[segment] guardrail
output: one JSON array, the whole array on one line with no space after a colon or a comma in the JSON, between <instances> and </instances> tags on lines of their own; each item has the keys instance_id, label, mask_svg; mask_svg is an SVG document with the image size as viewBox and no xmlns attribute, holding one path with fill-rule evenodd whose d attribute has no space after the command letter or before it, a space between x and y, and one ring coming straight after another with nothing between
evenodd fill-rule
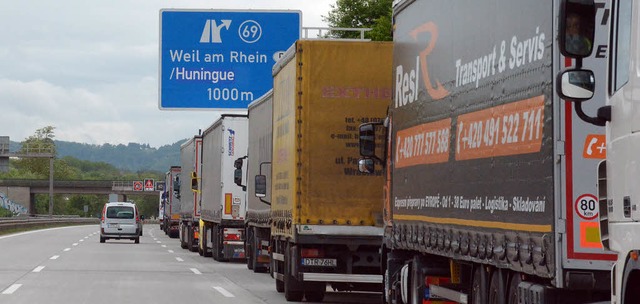
<instances>
[{"instance_id":1,"label":"guardrail","mask_svg":"<svg viewBox=\"0 0 640 304\"><path fill-rule=\"evenodd\" d=\"M99 218L62 217L57 217L53 218L45 217L27 217L25 218L0 218L0 233L10 230L23 229L43 226L45 227L89 224L99 224Z\"/></svg>"}]
</instances>

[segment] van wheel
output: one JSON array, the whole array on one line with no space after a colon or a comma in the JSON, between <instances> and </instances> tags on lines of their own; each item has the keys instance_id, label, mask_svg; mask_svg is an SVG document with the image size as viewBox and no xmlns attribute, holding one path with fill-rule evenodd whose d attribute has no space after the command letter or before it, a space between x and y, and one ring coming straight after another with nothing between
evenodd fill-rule
<instances>
[{"instance_id":1,"label":"van wheel","mask_svg":"<svg viewBox=\"0 0 640 304\"><path fill-rule=\"evenodd\" d=\"M100 239L100 243L105 243L106 238L105 240L105 238L101 236Z\"/></svg>"},{"instance_id":2,"label":"van wheel","mask_svg":"<svg viewBox=\"0 0 640 304\"><path fill-rule=\"evenodd\" d=\"M138 237L137 236L134 240L135 243L138 244L140 243L140 238Z\"/></svg>"}]
</instances>

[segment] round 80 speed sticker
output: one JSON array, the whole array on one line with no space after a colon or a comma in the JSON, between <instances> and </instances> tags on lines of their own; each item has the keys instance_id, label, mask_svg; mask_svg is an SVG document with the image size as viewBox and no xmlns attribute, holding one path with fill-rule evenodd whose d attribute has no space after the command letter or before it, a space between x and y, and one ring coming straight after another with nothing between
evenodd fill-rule
<instances>
[{"instance_id":1,"label":"round 80 speed sticker","mask_svg":"<svg viewBox=\"0 0 640 304\"><path fill-rule=\"evenodd\" d=\"M587 220L591 220L596 219L599 215L599 211L598 200L595 195L589 194L583 194L576 199L575 204L575 209L577 214L583 219Z\"/></svg>"}]
</instances>

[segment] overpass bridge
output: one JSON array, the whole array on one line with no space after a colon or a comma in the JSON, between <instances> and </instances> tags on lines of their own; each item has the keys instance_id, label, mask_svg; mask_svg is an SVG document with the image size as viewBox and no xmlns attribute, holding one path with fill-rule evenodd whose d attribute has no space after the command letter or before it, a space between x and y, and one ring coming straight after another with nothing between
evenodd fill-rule
<instances>
[{"instance_id":1,"label":"overpass bridge","mask_svg":"<svg viewBox=\"0 0 640 304\"><path fill-rule=\"evenodd\" d=\"M126 200L127 195L148 195L159 196L159 193L163 191L164 186L162 182L157 182L153 191L144 191L135 185L140 181L123 181L101 180L88 181L86 180L76 180L54 181L51 188L49 180L0 180L0 206L15 212L32 214L35 209L35 194L50 194L52 189L53 194L88 194L103 195L116 194Z\"/></svg>"}]
</instances>

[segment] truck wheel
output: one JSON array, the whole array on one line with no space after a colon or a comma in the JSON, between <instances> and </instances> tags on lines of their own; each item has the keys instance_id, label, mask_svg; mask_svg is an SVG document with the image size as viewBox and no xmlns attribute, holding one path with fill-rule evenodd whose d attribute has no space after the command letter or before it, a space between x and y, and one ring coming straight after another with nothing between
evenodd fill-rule
<instances>
[{"instance_id":1,"label":"truck wheel","mask_svg":"<svg viewBox=\"0 0 640 304\"><path fill-rule=\"evenodd\" d=\"M489 287L488 304L505 304L507 298L506 291L506 287L504 281L504 271L499 269L494 269L492 272Z\"/></svg>"},{"instance_id":2,"label":"truck wheel","mask_svg":"<svg viewBox=\"0 0 640 304\"><path fill-rule=\"evenodd\" d=\"M135 245L136 244L139 244L140 242L140 237L136 237L134 240Z\"/></svg>"},{"instance_id":3,"label":"truck wheel","mask_svg":"<svg viewBox=\"0 0 640 304\"><path fill-rule=\"evenodd\" d=\"M246 226L245 231L247 231L247 235L245 241L245 254L247 261L247 268L250 270L254 270L254 255L252 247L254 235L254 232L252 228Z\"/></svg>"},{"instance_id":4,"label":"truck wheel","mask_svg":"<svg viewBox=\"0 0 640 304\"><path fill-rule=\"evenodd\" d=\"M270 267L271 276L275 279L276 287L276 291L280 293L284 293L284 281L279 280L275 274L282 268L278 267L278 263L282 263L280 261L276 261L271 255L271 269Z\"/></svg>"},{"instance_id":5,"label":"truck wheel","mask_svg":"<svg viewBox=\"0 0 640 304\"><path fill-rule=\"evenodd\" d=\"M185 235L184 226L181 226L179 230L179 233L180 245L182 249L187 249L187 243L185 240Z\"/></svg>"},{"instance_id":6,"label":"truck wheel","mask_svg":"<svg viewBox=\"0 0 640 304\"><path fill-rule=\"evenodd\" d=\"M304 295L303 290L301 284L297 280L292 274L291 263L290 244L287 244L287 249L285 253L284 264L284 271L285 269L284 278L284 287L285 299L288 301L294 301L298 302L301 301Z\"/></svg>"},{"instance_id":7,"label":"truck wheel","mask_svg":"<svg viewBox=\"0 0 640 304\"><path fill-rule=\"evenodd\" d=\"M517 304L519 303L518 296L518 286L522 281L520 276L518 273L512 272L512 274L510 280L508 291L507 302L509 304Z\"/></svg>"},{"instance_id":8,"label":"truck wheel","mask_svg":"<svg viewBox=\"0 0 640 304\"><path fill-rule=\"evenodd\" d=\"M486 272L481 264L475 264L474 269L472 281L472 285L471 296L472 296L471 303L476 304L483 304L487 303L488 294L487 289L487 276Z\"/></svg>"},{"instance_id":9,"label":"truck wheel","mask_svg":"<svg viewBox=\"0 0 640 304\"><path fill-rule=\"evenodd\" d=\"M104 237L100 237L100 243L105 243L105 238Z\"/></svg>"},{"instance_id":10,"label":"truck wheel","mask_svg":"<svg viewBox=\"0 0 640 304\"><path fill-rule=\"evenodd\" d=\"M210 248L208 248L209 229L207 225L204 225L203 228L203 236L202 234L199 240L203 241L202 242L203 256L207 257L211 257L212 255Z\"/></svg>"},{"instance_id":11,"label":"truck wheel","mask_svg":"<svg viewBox=\"0 0 640 304\"><path fill-rule=\"evenodd\" d=\"M268 272L268 267L263 264L261 266L257 261L257 252L260 247L261 249L261 245L259 240L257 236L257 232L254 233L253 242L253 253L252 251L253 259L253 269L254 273Z\"/></svg>"},{"instance_id":12,"label":"truck wheel","mask_svg":"<svg viewBox=\"0 0 640 304\"><path fill-rule=\"evenodd\" d=\"M192 252L194 252L198 249L196 248L194 248L194 241L195 243L194 235L194 231L193 227L188 227L187 230L188 233L187 238L187 242L188 250Z\"/></svg>"},{"instance_id":13,"label":"truck wheel","mask_svg":"<svg viewBox=\"0 0 640 304\"><path fill-rule=\"evenodd\" d=\"M324 298L326 290L326 283L324 282L316 282L312 283L306 283L304 284L305 292L304 290L306 301L309 302L322 302Z\"/></svg>"},{"instance_id":14,"label":"truck wheel","mask_svg":"<svg viewBox=\"0 0 640 304\"><path fill-rule=\"evenodd\" d=\"M640 268L640 262L628 258L624 269L621 285L622 283L621 293L622 303L638 303L640 296L640 290L637 288L638 284L638 272Z\"/></svg>"}]
</instances>

